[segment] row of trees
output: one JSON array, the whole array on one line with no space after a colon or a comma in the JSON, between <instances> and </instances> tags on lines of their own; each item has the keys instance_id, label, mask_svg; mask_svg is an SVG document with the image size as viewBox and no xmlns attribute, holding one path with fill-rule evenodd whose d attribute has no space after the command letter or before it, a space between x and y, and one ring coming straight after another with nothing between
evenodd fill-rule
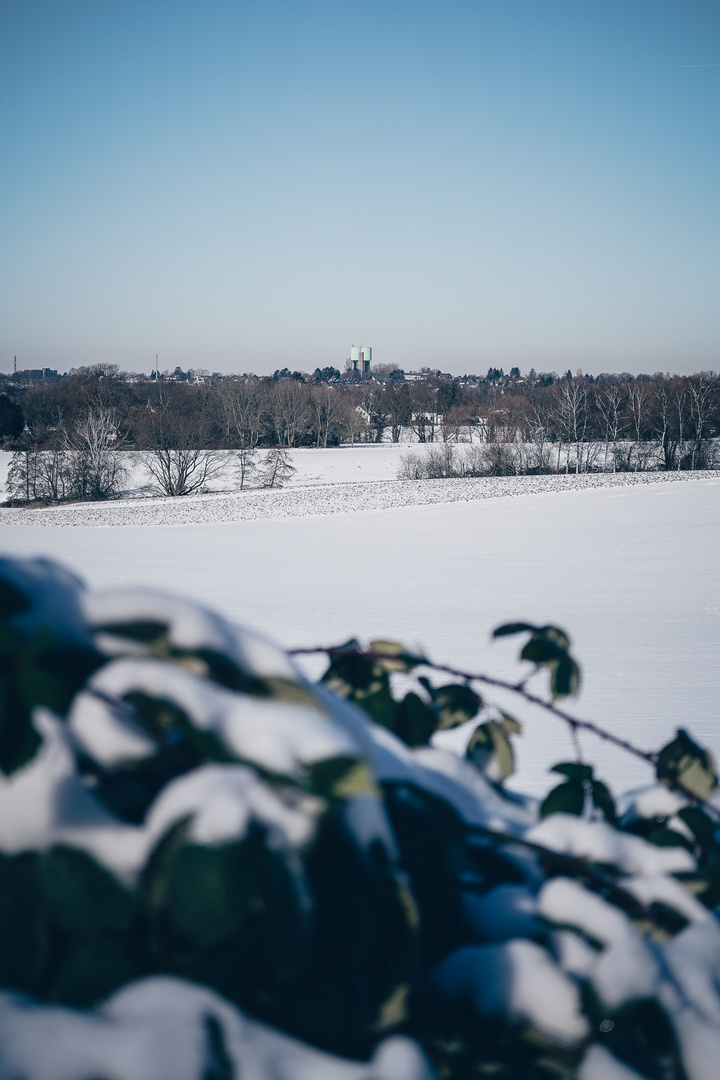
<instances>
[{"instance_id":1,"label":"row of trees","mask_svg":"<svg viewBox=\"0 0 720 1080\"><path fill-rule=\"evenodd\" d=\"M345 442L413 439L422 443L476 442L536 445L540 463L579 472L589 469L644 469L659 457L665 469L706 467L709 441L720 434L720 378L715 374L604 377L598 381L579 373L550 380L540 375L501 383L486 379L476 383L430 374L409 382L397 377L338 384L287 377L232 376L200 383L166 380L132 380L113 365L99 365L74 371L67 377L12 388L12 394L0 395L0 441L11 448L61 449L91 414L108 416L117 445L138 450L294 448L304 446L327 447Z\"/></svg>"},{"instance_id":2,"label":"row of trees","mask_svg":"<svg viewBox=\"0 0 720 1080\"><path fill-rule=\"evenodd\" d=\"M96 501L118 497L128 479L128 456L118 446L117 430L112 412L103 408L89 412L70 435L64 431L61 445L44 450L30 445L13 451L6 483L7 493L12 503L57 503L69 501ZM296 470L283 448L270 448L261 459L255 449L242 449L229 452L190 445L179 446L159 446L134 454L135 462L143 467L148 491L167 496L183 496L206 490L209 485L222 477L224 486L242 489L247 486L269 488L282 486Z\"/></svg>"}]
</instances>

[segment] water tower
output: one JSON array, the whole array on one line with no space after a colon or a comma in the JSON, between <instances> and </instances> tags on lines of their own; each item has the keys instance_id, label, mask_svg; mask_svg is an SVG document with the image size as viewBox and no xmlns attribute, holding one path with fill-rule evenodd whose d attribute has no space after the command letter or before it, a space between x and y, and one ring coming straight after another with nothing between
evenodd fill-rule
<instances>
[{"instance_id":1,"label":"water tower","mask_svg":"<svg viewBox=\"0 0 720 1080\"><path fill-rule=\"evenodd\" d=\"M364 346L357 347L353 345L350 352L350 357L352 365L352 372L359 374L369 374L372 358L372 348Z\"/></svg>"}]
</instances>

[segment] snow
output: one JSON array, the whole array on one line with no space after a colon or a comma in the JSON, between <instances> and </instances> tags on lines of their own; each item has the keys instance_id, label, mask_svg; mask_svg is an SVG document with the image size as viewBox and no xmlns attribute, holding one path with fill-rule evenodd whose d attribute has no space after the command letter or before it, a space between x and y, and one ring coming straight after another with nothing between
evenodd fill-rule
<instances>
[{"instance_id":1,"label":"snow","mask_svg":"<svg viewBox=\"0 0 720 1080\"><path fill-rule=\"evenodd\" d=\"M503 940L510 937L539 937L542 931L542 925L537 916L537 904L534 896L525 886L513 885L501 885L484 894L464 893L462 899L463 913L479 936L487 940Z\"/></svg>"},{"instance_id":2,"label":"snow","mask_svg":"<svg viewBox=\"0 0 720 1080\"><path fill-rule=\"evenodd\" d=\"M178 822L189 820L189 837L194 843L210 845L226 843L245 836L252 819L260 822L267 829L269 846L282 850L302 847L312 838L314 822L308 806L313 800L306 797L296 797L297 807L285 801L251 769L233 765L206 765L167 784L151 807L143 831L145 842L145 860L157 843ZM317 802L317 813L321 811L323 805Z\"/></svg>"},{"instance_id":3,"label":"snow","mask_svg":"<svg viewBox=\"0 0 720 1080\"><path fill-rule=\"evenodd\" d=\"M708 476L719 477L720 473L648 473L634 474L591 474L472 478L414 481L383 480L305 485L280 489L226 493L211 493L180 498L161 497L124 499L99 503L79 503L36 509L0 508L0 526L38 526L153 527L344 514L410 507L585 490L654 486L707 480Z\"/></svg>"},{"instance_id":4,"label":"snow","mask_svg":"<svg viewBox=\"0 0 720 1080\"><path fill-rule=\"evenodd\" d=\"M250 1019L213 992L178 979L155 976L127 985L97 1010L83 1012L57 1007L38 1007L13 994L0 994L0 1079L5 1080L77 1080L81 1077L103 1077L111 1080L195 1080L203 1076L234 1076L249 1080L432 1080L432 1073L419 1047L408 1039L396 1037L382 1041L369 1064L346 1061L314 1049ZM214 1044L209 1034L217 1032Z\"/></svg>"},{"instance_id":5,"label":"snow","mask_svg":"<svg viewBox=\"0 0 720 1080\"><path fill-rule=\"evenodd\" d=\"M639 819L646 819L658 816L669 817L676 815L677 811L688 804L688 799L679 792L672 791L661 782L638 790L624 793L617 802L617 809L625 824Z\"/></svg>"},{"instance_id":6,"label":"snow","mask_svg":"<svg viewBox=\"0 0 720 1080\"><path fill-rule=\"evenodd\" d=\"M707 1021L720 1026L720 1002L717 991L720 980L720 927L715 919L710 918L686 928L664 946L664 959L669 969L682 991L685 998Z\"/></svg>"},{"instance_id":7,"label":"snow","mask_svg":"<svg viewBox=\"0 0 720 1080\"><path fill-rule=\"evenodd\" d=\"M304 448L287 450L288 456L296 471L287 482L289 487L300 488L307 486L358 483L370 484L395 479L402 458L412 447L407 444L415 440L414 434L403 431L403 443L362 444L329 448ZM123 493L128 497L148 499L153 480L146 467L138 461L139 453L130 451L124 454L127 471L127 487ZM218 476L209 483L210 490L221 492L235 490L237 465L232 452L219 452L226 455L228 463ZM0 450L0 492L4 492L12 452ZM260 450L257 455L258 463L262 462L264 451ZM251 484L246 491L253 490Z\"/></svg>"},{"instance_id":8,"label":"snow","mask_svg":"<svg viewBox=\"0 0 720 1080\"><path fill-rule=\"evenodd\" d=\"M214 845L244 837L252 821L260 822L272 848L293 865L312 837L323 802L301 789L312 764L337 757L354 761L361 775L348 783L345 817L361 848L380 838L393 861L398 853L376 792L375 780L406 782L445 798L466 821L511 834L561 854L602 865L639 904L673 907L689 924L667 942L648 935L619 907L573 878L539 879L540 863L526 850L526 881L461 898L479 941L443 958L428 980L429 989L449 1004L469 1003L482 1018L505 1018L557 1047L580 1046L594 1032L582 1009L581 981L587 980L610 1016L630 1003L657 997L673 1022L690 1080L711 1080L720 1047L720 925L672 875L695 869L694 857L685 848L659 847L601 822L559 813L536 822L537 802L503 795L471 764L439 746L410 749L348 705L307 684L297 667L267 641L228 624L210 611L143 589L122 593L82 593L71 576L44 563L23 562L12 571L31 591L48 586L49 603L36 616L61 636L60 607L68 602L71 635L83 643L92 629L111 645L111 658L78 694L66 725L42 707L32 717L43 743L33 759L10 776L0 776L0 851L11 854L65 844L87 852L132 887L151 853L174 826L184 822L191 843ZM126 987L91 1014L52 1007L42 1011L17 996L0 993L0 1080L101 1075L114 1079L221 1075L231 1061L237 1075L288 1080L335 1076L349 1080L428 1080L427 1066L417 1047L402 1038L384 1043L368 1066L341 1062L254 1023L209 991L174 979L147 979ZM442 536L455 547L495 538L505 566L520 520L547 555L556 517L577 542L591 517L601 540L607 540L608 519L617 527L616 489L599 489L442 507L444 533L437 531L436 508L415 508L369 515L336 515L322 526L379 521L378 542L400 522L405 543L429 536L436 553ZM166 783L136 827L113 817L78 780L75 751L110 764L152 757L155 742L128 720L121 700L135 690L174 704L199 728L213 733L240 762L205 765ZM335 561L309 548L312 519L141 531L141 538L181 536L185 545L174 557L198 585L206 564L188 562L198 532L224 570L226 587L252 580L259 562L268 574L257 597L278 604L267 559L281 529L295 568L325 559L333 585L339 583ZM716 483L666 484L661 492L698 523L693 568L706 592L717 513ZM203 660L183 654L190 647L207 656L215 648L248 673L276 675L278 695L273 700L230 691L213 681ZM630 509L656 528L655 545L642 533L656 578L663 559L685 572L686 562L653 520L658 491L645 487L631 490ZM671 823L684 801L653 782L619 800L626 817L664 815ZM455 562L437 564L457 590L446 601L459 624L468 631L474 579ZM77 552L107 572L111 556L93 546L93 537L135 539L136 530L79 529L39 533L82 539ZM579 1075L586 1080L632 1077L633 1073L600 1047L587 1050ZM122 623L168 624L159 645L123 638ZM386 546L389 567L376 560L378 584L390 592L401 565ZM683 595L665 575L662 603L676 612ZM356 583L371 582L362 546L354 546ZM523 723L537 747L548 729L534 715ZM471 663L477 635L459 644L460 662ZM121 561L146 548L140 542L129 552L115 543L111 557ZM329 622L333 594L324 591L318 616ZM296 627L311 622L306 610L289 608ZM496 587L495 602L501 603L513 563ZM254 537L253 559L243 550L244 528ZM585 609L576 595L565 600L579 618ZM424 612L430 631L444 606ZM433 576L411 578L432 591ZM491 590L493 575L479 575L481 587ZM281 563L283 589L294 581ZM338 603L337 619L347 618L347 606ZM689 633L691 648L700 653L700 641ZM380 613L393 620L386 598ZM620 714L622 735L633 734ZM309 584L325 585L320 571Z\"/></svg>"},{"instance_id":9,"label":"snow","mask_svg":"<svg viewBox=\"0 0 720 1080\"><path fill-rule=\"evenodd\" d=\"M449 803L463 820L472 825L516 833L523 830L535 819L535 806L503 797L473 765L450 752L430 747L422 747L412 750L407 747L385 728L373 724L371 728L374 744L372 759L374 772L380 782L409 783L415 784Z\"/></svg>"},{"instance_id":10,"label":"snow","mask_svg":"<svg viewBox=\"0 0 720 1080\"><path fill-rule=\"evenodd\" d=\"M109 869L130 881L149 851L148 840L142 830L125 826L103 808L79 782L66 728L46 709L35 709L33 720L43 742L33 760L9 777L0 776L0 851L8 855L29 851L48 850L53 844L74 846L90 854Z\"/></svg>"},{"instance_id":11,"label":"snow","mask_svg":"<svg viewBox=\"0 0 720 1080\"><path fill-rule=\"evenodd\" d=\"M432 976L431 985L451 1001L470 1000L480 1016L507 1016L512 1021L529 1023L545 1037L562 1044L577 1042L589 1034L588 1022L581 1012L579 987L555 965L546 950L531 941L516 939L501 945L489 945L460 949L439 965Z\"/></svg>"},{"instance_id":12,"label":"snow","mask_svg":"<svg viewBox=\"0 0 720 1080\"><path fill-rule=\"evenodd\" d=\"M584 1058L577 1075L577 1080L645 1080L639 1073L620 1062L604 1048L594 1043L589 1049Z\"/></svg>"},{"instance_id":13,"label":"snow","mask_svg":"<svg viewBox=\"0 0 720 1080\"><path fill-rule=\"evenodd\" d=\"M720 674L716 660L720 612L720 566L717 555L720 526L720 482L709 474L680 474L684 482L670 482L660 474L639 474L639 484L578 488L570 476L568 490L401 507L375 511L172 526L108 528L51 524L50 514L72 514L81 510L24 512L34 524L46 520L46 527L0 525L2 548L10 555L47 555L62 561L96 588L133 587L185 594L237 622L257 629L284 646L339 643L352 636L393 638L457 666L517 678L526 670L515 662L517 641L488 643L493 626L514 619L557 623L570 631L585 676L581 696L571 707L648 749L657 749L683 724L720 759L716 704L720 693ZM522 711L527 720L515 744L522 791L548 790L547 766L573 755L565 726L532 710ZM582 746L600 776L622 776L621 788L646 786L652 775L646 765L585 735ZM486 481L432 481L433 498L452 498L452 484L490 484L489 490L528 491L527 484L566 484L563 477ZM196 508L209 516L214 500L173 501L179 516ZM251 496L271 501L315 496L321 488ZM516 703L489 693L512 713ZM122 507L100 507L97 513L126 513ZM398 487L413 493L424 485L409 482ZM613 479L590 476L592 483Z\"/></svg>"},{"instance_id":14,"label":"snow","mask_svg":"<svg viewBox=\"0 0 720 1080\"><path fill-rule=\"evenodd\" d=\"M150 658L118 659L106 665L89 681L89 693L79 695L70 717L70 728L83 742L86 749L100 760L110 760L110 747L105 738L107 723L100 729L96 726L97 704L103 704L102 698L120 701L131 692L138 692L170 702L185 713L198 728L213 732L234 755L270 771L300 779L305 773L305 766L324 759L343 756L356 757L359 749L348 733L326 715L322 705L307 694L307 705L236 694L206 680L196 678L194 672ZM144 756L139 742L134 756ZM114 732L122 722L117 718L112 739L117 738Z\"/></svg>"},{"instance_id":15,"label":"snow","mask_svg":"<svg viewBox=\"0 0 720 1080\"><path fill-rule=\"evenodd\" d=\"M574 927L603 946L595 955L594 962L584 973L590 980L602 1003L610 1010L616 1010L629 1001L652 997L656 994L660 973L660 966L649 945L635 930L629 917L617 907L609 903L574 880L559 877L550 880L542 888L538 896L538 914L549 921L563 927Z\"/></svg>"},{"instance_id":16,"label":"snow","mask_svg":"<svg viewBox=\"0 0 720 1080\"><path fill-rule=\"evenodd\" d=\"M707 908L694 898L690 891L675 878L663 875L649 875L641 877L631 877L623 880L623 889L634 896L647 909L655 902L674 909L687 919L689 923L703 923L712 918Z\"/></svg>"},{"instance_id":17,"label":"snow","mask_svg":"<svg viewBox=\"0 0 720 1080\"><path fill-rule=\"evenodd\" d=\"M571 814L555 813L544 819L528 831L525 838L558 853L616 867L625 874L640 874L644 875L669 874L691 871L696 868L695 860L687 849L680 847L661 847L647 842L640 837L618 831L603 821L589 822Z\"/></svg>"},{"instance_id":18,"label":"snow","mask_svg":"<svg viewBox=\"0 0 720 1080\"><path fill-rule=\"evenodd\" d=\"M244 836L252 819L266 827L272 846L287 851L301 848L312 838L315 818L323 806L317 799L264 784L254 770L240 765L205 765L166 784L152 804L141 827L126 825L105 810L79 781L71 748L72 735L48 710L38 709L33 716L44 743L31 762L8 778L0 773L0 851L7 854L50 849L54 845L67 845L87 852L128 886L133 885L156 844L174 824L187 819L190 838L199 843L221 843Z\"/></svg>"}]
</instances>

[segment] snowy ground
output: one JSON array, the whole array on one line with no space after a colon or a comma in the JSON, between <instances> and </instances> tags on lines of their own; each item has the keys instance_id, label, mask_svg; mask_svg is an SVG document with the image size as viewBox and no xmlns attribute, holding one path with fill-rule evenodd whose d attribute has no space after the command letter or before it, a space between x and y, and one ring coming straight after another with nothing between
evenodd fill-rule
<instances>
[{"instance_id":1,"label":"snowy ground","mask_svg":"<svg viewBox=\"0 0 720 1080\"><path fill-rule=\"evenodd\" d=\"M516 643L489 644L489 633L499 622L517 619L557 622L571 631L586 676L577 714L601 721L647 748L657 748L678 726L687 726L720 757L720 677L717 660L720 631L720 481L717 474L682 474L682 483L645 473L634 486L585 486L562 491L563 478L523 478L513 481L428 482L437 493L423 505L397 506L395 489L422 492L422 484L374 484L364 488L368 500L392 489L391 508L349 514L362 494L346 489L353 506L343 506L336 488L307 488L304 499L335 499L334 508L296 515L284 500L304 497L293 491L236 497L249 507L251 499L274 499L276 517L208 522L210 504L220 508L222 500L177 501L184 513L196 505L206 517L202 525L100 528L50 517L80 510L28 512L12 527L1 524L0 548L10 555L46 554L66 562L97 588L135 583L186 593L289 646L338 642L352 635L392 637L425 648L436 660L512 675ZM521 786L537 791L547 786L546 766L571 754L566 732L552 721L530 717L520 744ZM587 755L609 770L622 762L623 787L648 781L647 768L587 739ZM523 498L451 497L454 483L511 485Z\"/></svg>"},{"instance_id":2,"label":"snowy ground","mask_svg":"<svg viewBox=\"0 0 720 1080\"><path fill-rule=\"evenodd\" d=\"M406 444L366 444L323 449L305 448L288 451L296 471L288 486L297 487L316 484L357 482L370 483L395 479L401 456L414 448ZM148 472L137 462L137 453L127 453L125 457L129 468L127 486L128 492L136 492L151 480ZM212 486L218 490L232 490L235 486L233 469L229 468ZM4 492L11 453L0 450L0 492ZM262 462L263 452L259 451L257 461Z\"/></svg>"},{"instance_id":3,"label":"snowy ground","mask_svg":"<svg viewBox=\"0 0 720 1080\"><path fill-rule=\"evenodd\" d=\"M125 527L132 526L172 526L349 513L580 490L693 482L707 478L709 473L596 474L473 478L419 481L373 480L309 483L281 489L208 494L181 498L131 498L93 504L81 503L34 509L0 509L0 525Z\"/></svg>"}]
</instances>

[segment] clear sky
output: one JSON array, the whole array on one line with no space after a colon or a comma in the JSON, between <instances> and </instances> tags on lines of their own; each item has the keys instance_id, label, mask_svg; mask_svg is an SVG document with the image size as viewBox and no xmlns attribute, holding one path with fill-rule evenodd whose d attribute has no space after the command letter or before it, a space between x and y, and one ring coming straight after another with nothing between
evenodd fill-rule
<instances>
[{"instance_id":1,"label":"clear sky","mask_svg":"<svg viewBox=\"0 0 720 1080\"><path fill-rule=\"evenodd\" d=\"M142 0L0 0L0 367L70 367L102 360L149 372L157 351L161 365L266 373L280 367L342 366L352 343L373 345L375 361L465 373L493 366L564 370L692 371L720 367L720 4L713 0Z\"/></svg>"}]
</instances>

